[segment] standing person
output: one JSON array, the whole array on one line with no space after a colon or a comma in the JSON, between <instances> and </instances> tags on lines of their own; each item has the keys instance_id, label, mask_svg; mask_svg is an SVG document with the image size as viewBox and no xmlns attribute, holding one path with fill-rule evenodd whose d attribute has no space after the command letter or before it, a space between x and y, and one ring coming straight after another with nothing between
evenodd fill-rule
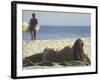
<instances>
[{"instance_id":1,"label":"standing person","mask_svg":"<svg viewBox=\"0 0 100 80\"><path fill-rule=\"evenodd\" d=\"M36 29L38 22L38 21L35 17L35 12L34 14L33 12L32 17L30 20L30 26L31 36L31 40L36 40Z\"/></svg>"}]
</instances>

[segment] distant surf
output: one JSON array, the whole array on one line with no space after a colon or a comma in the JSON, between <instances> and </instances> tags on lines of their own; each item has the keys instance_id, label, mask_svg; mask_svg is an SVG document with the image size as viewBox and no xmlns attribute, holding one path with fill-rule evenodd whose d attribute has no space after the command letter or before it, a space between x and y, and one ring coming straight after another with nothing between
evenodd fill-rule
<instances>
[{"instance_id":1,"label":"distant surf","mask_svg":"<svg viewBox=\"0 0 100 80\"><path fill-rule=\"evenodd\" d=\"M41 40L56 39L60 39L75 38L83 38L90 37L90 33L91 35L90 31L91 33L90 26L77 26L79 27L75 26L40 26L40 28L36 35L37 36L37 40ZM29 32L23 32L23 40L31 40L31 33Z\"/></svg>"}]
</instances>

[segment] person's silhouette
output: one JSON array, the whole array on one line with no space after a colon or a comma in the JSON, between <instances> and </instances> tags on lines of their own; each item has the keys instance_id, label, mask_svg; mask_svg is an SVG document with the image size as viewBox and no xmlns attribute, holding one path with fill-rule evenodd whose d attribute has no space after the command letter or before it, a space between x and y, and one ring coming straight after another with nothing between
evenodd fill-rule
<instances>
[{"instance_id":1,"label":"person's silhouette","mask_svg":"<svg viewBox=\"0 0 100 80\"><path fill-rule=\"evenodd\" d=\"M31 36L31 40L36 40L36 27L38 23L38 21L35 17L35 12L34 14L33 12L32 17L30 20L30 26Z\"/></svg>"}]
</instances>

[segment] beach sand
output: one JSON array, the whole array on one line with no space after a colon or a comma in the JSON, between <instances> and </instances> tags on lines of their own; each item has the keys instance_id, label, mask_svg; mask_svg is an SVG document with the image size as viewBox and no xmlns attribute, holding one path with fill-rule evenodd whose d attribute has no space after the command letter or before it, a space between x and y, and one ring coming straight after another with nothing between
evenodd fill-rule
<instances>
[{"instance_id":1,"label":"beach sand","mask_svg":"<svg viewBox=\"0 0 100 80\"><path fill-rule=\"evenodd\" d=\"M22 56L23 54L23 59L26 57L34 55L40 53L42 53L44 49L44 48L48 47L46 48L51 48L55 50L59 50L58 51L62 49L66 46L72 47L74 44L74 42L78 39L72 39L74 38L70 39L66 39L54 40L34 40L36 41L32 40L34 41L29 41L23 40L23 44L22 47L23 51ZM82 39L84 43L84 50L85 54L90 58L91 61L91 42L90 38L82 38ZM27 67L23 67L23 69L32 69L43 68L41 69L48 68L52 68L52 67L46 66L31 66ZM55 67L54 65L53 68L61 67L65 67L66 66L56 65L55 63Z\"/></svg>"},{"instance_id":2,"label":"beach sand","mask_svg":"<svg viewBox=\"0 0 100 80\"><path fill-rule=\"evenodd\" d=\"M44 48L48 47L46 48L51 48L55 50L59 50L58 51L62 49L66 46L72 47L73 46L75 41L77 40L75 39L61 39L59 40L34 40L36 41L32 40L34 41L29 41L23 40L23 46L22 44L23 54L23 58L33 55L39 53L43 52ZM84 43L84 51L86 55L90 58L91 54L91 43L90 38L82 38L82 39Z\"/></svg>"}]
</instances>

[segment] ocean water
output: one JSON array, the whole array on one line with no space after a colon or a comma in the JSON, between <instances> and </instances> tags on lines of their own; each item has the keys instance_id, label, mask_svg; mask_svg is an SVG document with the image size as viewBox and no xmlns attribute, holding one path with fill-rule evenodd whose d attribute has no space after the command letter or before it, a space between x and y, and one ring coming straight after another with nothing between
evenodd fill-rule
<instances>
[{"instance_id":1,"label":"ocean water","mask_svg":"<svg viewBox=\"0 0 100 80\"><path fill-rule=\"evenodd\" d=\"M36 34L37 40L41 40L56 39L60 39L75 38L81 38L90 37L90 31L91 33L90 28L89 26L79 26L81 27L77 26L79 27L75 26L40 26L40 28L38 32ZM23 32L23 40L31 40L31 33L29 32Z\"/></svg>"}]
</instances>

